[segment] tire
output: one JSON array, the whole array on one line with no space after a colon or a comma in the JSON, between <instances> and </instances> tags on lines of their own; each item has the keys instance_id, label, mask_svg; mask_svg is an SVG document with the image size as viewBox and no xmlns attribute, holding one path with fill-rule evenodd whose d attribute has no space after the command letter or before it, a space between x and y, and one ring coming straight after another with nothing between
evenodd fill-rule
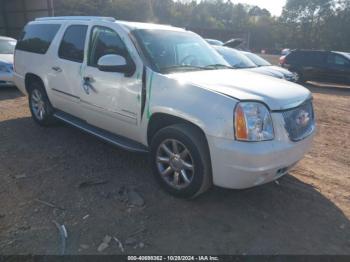
<instances>
[{"instance_id":1,"label":"tire","mask_svg":"<svg viewBox=\"0 0 350 262\"><path fill-rule=\"evenodd\" d=\"M305 84L306 82L306 81L302 73L300 72L296 72L296 73L298 77L297 83L301 84Z\"/></svg>"},{"instance_id":2,"label":"tire","mask_svg":"<svg viewBox=\"0 0 350 262\"><path fill-rule=\"evenodd\" d=\"M32 117L35 122L41 126L50 126L54 124L55 120L53 116L54 110L50 102L42 83L38 81L34 81L29 84L28 92L29 96L28 98L29 100L29 105Z\"/></svg>"},{"instance_id":3,"label":"tire","mask_svg":"<svg viewBox=\"0 0 350 262\"><path fill-rule=\"evenodd\" d=\"M156 179L165 191L176 197L190 199L198 196L208 190L212 184L211 164L209 150L204 136L197 128L186 124L179 124L164 128L157 132L153 138L151 144L151 162L154 175ZM164 145L166 146L167 150L165 150Z\"/></svg>"}]
</instances>

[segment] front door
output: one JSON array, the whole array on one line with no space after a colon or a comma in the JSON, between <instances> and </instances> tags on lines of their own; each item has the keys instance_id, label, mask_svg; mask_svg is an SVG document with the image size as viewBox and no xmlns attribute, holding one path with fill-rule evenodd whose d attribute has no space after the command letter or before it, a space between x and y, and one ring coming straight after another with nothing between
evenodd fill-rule
<instances>
[{"instance_id":1,"label":"front door","mask_svg":"<svg viewBox=\"0 0 350 262\"><path fill-rule=\"evenodd\" d=\"M350 84L350 61L343 56L339 54L333 53L329 53L327 61L328 69L326 73L327 79L327 81L331 83Z\"/></svg>"},{"instance_id":2,"label":"front door","mask_svg":"<svg viewBox=\"0 0 350 262\"><path fill-rule=\"evenodd\" d=\"M91 30L89 48L86 65L84 66L82 76L83 83L83 88L80 88L81 92L80 99L81 107L84 109L85 115L84 119L91 124L109 131L113 133L131 138L137 140L139 135L138 130L138 121L140 113L140 107L139 98L142 86L141 78L137 77L136 69L134 73L130 75L126 75L123 73L102 71L98 69L98 61L103 56L112 54L123 56L128 63L133 63L125 44L118 33L114 30L108 27L102 26L94 26Z\"/></svg>"}]
</instances>

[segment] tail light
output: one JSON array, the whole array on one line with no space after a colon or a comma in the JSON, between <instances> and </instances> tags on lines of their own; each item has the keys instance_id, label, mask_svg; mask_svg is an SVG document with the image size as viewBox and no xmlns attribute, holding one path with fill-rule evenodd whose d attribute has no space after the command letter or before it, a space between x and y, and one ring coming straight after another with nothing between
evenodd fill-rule
<instances>
[{"instance_id":1,"label":"tail light","mask_svg":"<svg viewBox=\"0 0 350 262\"><path fill-rule=\"evenodd\" d=\"M286 58L286 56L282 56L281 58L280 56L279 62L281 66L283 66L285 62Z\"/></svg>"}]
</instances>

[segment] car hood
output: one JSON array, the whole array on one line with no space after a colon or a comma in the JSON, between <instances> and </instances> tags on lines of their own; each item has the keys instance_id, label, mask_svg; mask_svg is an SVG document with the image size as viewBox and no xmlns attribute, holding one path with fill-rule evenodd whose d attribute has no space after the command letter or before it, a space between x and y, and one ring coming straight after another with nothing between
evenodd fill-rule
<instances>
[{"instance_id":1,"label":"car hood","mask_svg":"<svg viewBox=\"0 0 350 262\"><path fill-rule=\"evenodd\" d=\"M278 72L286 76L292 76L293 74L293 73L283 68L276 66L266 66L265 69L276 72Z\"/></svg>"},{"instance_id":2,"label":"car hood","mask_svg":"<svg viewBox=\"0 0 350 262\"><path fill-rule=\"evenodd\" d=\"M12 54L0 54L0 62L4 62L9 64L13 64L14 60L14 55Z\"/></svg>"},{"instance_id":3,"label":"car hood","mask_svg":"<svg viewBox=\"0 0 350 262\"><path fill-rule=\"evenodd\" d=\"M263 102L269 106L271 110L282 110L292 108L297 106L306 100L311 97L311 93L305 88L297 84L275 78L270 77L244 70L238 70L227 69L223 70L199 71L193 72L175 73L167 75L167 77L177 81L181 85L187 84L196 86L232 97L241 100L253 100Z\"/></svg>"},{"instance_id":4,"label":"car hood","mask_svg":"<svg viewBox=\"0 0 350 262\"><path fill-rule=\"evenodd\" d=\"M270 70L266 67L258 67L254 68L250 68L245 70L249 70L249 71L265 75L281 79L285 78L284 77L284 75L282 73L275 70Z\"/></svg>"}]
</instances>

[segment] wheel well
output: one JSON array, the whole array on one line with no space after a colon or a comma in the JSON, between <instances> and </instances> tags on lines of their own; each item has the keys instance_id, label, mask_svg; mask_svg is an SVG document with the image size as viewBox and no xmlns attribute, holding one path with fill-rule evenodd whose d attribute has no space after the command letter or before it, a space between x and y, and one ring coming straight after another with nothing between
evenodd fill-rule
<instances>
[{"instance_id":1,"label":"wheel well","mask_svg":"<svg viewBox=\"0 0 350 262\"><path fill-rule=\"evenodd\" d=\"M205 134L201 128L194 124L193 123L181 118L167 114L161 113L157 113L152 115L151 119L149 121L147 133L148 145L150 145L153 137L158 131L166 127L177 124L186 124L196 128L203 136L206 141L206 137Z\"/></svg>"},{"instance_id":2,"label":"wheel well","mask_svg":"<svg viewBox=\"0 0 350 262\"><path fill-rule=\"evenodd\" d=\"M38 76L34 74L30 73L27 73L25 77L25 86L27 93L29 93L30 85L31 83L36 82L42 84L43 87L44 85L42 79Z\"/></svg>"}]
</instances>

